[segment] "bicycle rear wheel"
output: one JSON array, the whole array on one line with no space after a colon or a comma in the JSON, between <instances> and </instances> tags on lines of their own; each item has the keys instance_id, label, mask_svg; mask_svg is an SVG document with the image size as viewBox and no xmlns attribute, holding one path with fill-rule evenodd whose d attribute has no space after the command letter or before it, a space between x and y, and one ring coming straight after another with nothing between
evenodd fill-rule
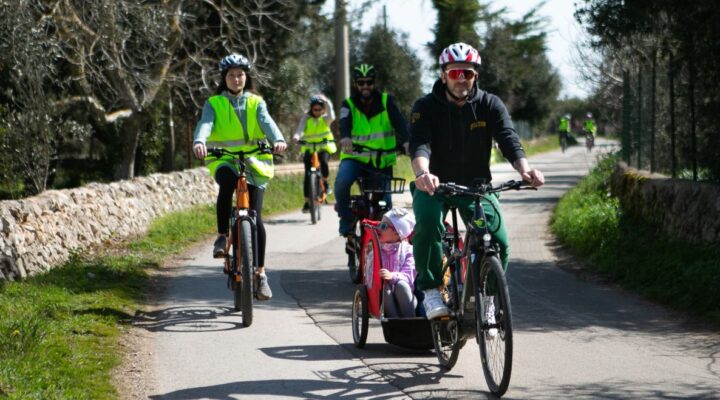
<instances>
[{"instance_id":1,"label":"bicycle rear wheel","mask_svg":"<svg viewBox=\"0 0 720 400\"><path fill-rule=\"evenodd\" d=\"M253 320L253 298L255 278L253 275L253 260L252 229L250 221L243 219L240 223L240 227L238 239L240 244L241 256L240 254L242 281L241 290L239 291L242 315L243 319L243 324L246 328L251 325ZM238 291L235 292L237 304Z\"/></svg>"},{"instance_id":2,"label":"bicycle rear wheel","mask_svg":"<svg viewBox=\"0 0 720 400\"><path fill-rule=\"evenodd\" d=\"M348 236L346 244L346 252L348 255L348 266L351 282L357 284L361 282L362 278L362 260L361 238L357 234L353 234Z\"/></svg>"},{"instance_id":3,"label":"bicycle rear wheel","mask_svg":"<svg viewBox=\"0 0 720 400\"><path fill-rule=\"evenodd\" d=\"M457 361L460 349L464 346L465 342L463 338L459 323L456 317L448 320L435 320L431 322L434 348L440 365L441 365L449 370L453 368ZM456 274L455 267L448 267L450 274L445 289L442 293L447 306L452 310L457 310L459 305L459 288Z\"/></svg>"},{"instance_id":4,"label":"bicycle rear wheel","mask_svg":"<svg viewBox=\"0 0 720 400\"><path fill-rule=\"evenodd\" d=\"M502 396L508 389L512 370L513 338L509 292L505 275L500 260L496 255L489 257L483 257L481 267L475 270L480 272L476 287L475 299L476 309L476 338L479 345L483 371L489 390L497 396ZM486 313L489 303L493 304L495 312ZM494 324L488 317L489 313L494 316Z\"/></svg>"},{"instance_id":5,"label":"bicycle rear wheel","mask_svg":"<svg viewBox=\"0 0 720 400\"><path fill-rule=\"evenodd\" d=\"M318 217L319 211L319 207L318 199L320 195L320 191L319 178L317 173L311 171L310 176L310 187L309 200L310 212L311 220L312 224L316 224L319 219Z\"/></svg>"}]
</instances>

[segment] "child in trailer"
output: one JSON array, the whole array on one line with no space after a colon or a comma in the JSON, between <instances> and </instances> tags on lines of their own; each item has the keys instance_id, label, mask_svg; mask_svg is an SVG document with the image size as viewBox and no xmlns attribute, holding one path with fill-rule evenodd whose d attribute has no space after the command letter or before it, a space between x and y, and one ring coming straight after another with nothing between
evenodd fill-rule
<instances>
[{"instance_id":1,"label":"child in trailer","mask_svg":"<svg viewBox=\"0 0 720 400\"><path fill-rule=\"evenodd\" d=\"M388 318L407 317L415 317L415 311L417 304L417 300L414 295L414 283L416 276L415 263L413 255L413 249L408 239L412 233L415 225L415 217L404 208L394 208L385 214L378 225L382 264L383 268L378 271L383 282L384 315Z\"/></svg>"}]
</instances>

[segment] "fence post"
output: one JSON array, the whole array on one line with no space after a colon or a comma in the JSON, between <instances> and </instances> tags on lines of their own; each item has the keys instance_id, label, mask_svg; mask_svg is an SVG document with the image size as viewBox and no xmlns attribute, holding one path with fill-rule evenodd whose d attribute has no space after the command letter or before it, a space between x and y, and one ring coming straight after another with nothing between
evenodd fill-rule
<instances>
[{"instance_id":1,"label":"fence post","mask_svg":"<svg viewBox=\"0 0 720 400\"><path fill-rule=\"evenodd\" d=\"M691 151L693 175L693 182L698 180L697 162L696 135L695 97L694 95L695 87L695 76L696 72L694 62L690 61L689 63L689 96L691 139ZM690 54L693 54L692 50Z\"/></svg>"},{"instance_id":2,"label":"fence post","mask_svg":"<svg viewBox=\"0 0 720 400\"><path fill-rule=\"evenodd\" d=\"M637 122L636 126L637 130L637 169L642 169L642 106L642 68L639 64L638 68L637 97Z\"/></svg>"},{"instance_id":3,"label":"fence post","mask_svg":"<svg viewBox=\"0 0 720 400\"><path fill-rule=\"evenodd\" d=\"M677 176L676 144L675 110L675 104L674 81L673 57L671 53L668 60L668 70L670 105L670 127L671 149L671 176L676 179Z\"/></svg>"},{"instance_id":4,"label":"fence post","mask_svg":"<svg viewBox=\"0 0 720 400\"><path fill-rule=\"evenodd\" d=\"M622 118L622 132L621 145L622 157L625 162L629 164L630 163L631 145L631 119L630 114L631 102L630 75L627 69L623 71L623 95Z\"/></svg>"},{"instance_id":5,"label":"fence post","mask_svg":"<svg viewBox=\"0 0 720 400\"><path fill-rule=\"evenodd\" d=\"M656 73L657 55L657 51L653 52L652 69L652 75L651 98L651 118L650 141L650 173L654 172L655 164L655 139L656 135L655 130L655 117L656 97Z\"/></svg>"}]
</instances>

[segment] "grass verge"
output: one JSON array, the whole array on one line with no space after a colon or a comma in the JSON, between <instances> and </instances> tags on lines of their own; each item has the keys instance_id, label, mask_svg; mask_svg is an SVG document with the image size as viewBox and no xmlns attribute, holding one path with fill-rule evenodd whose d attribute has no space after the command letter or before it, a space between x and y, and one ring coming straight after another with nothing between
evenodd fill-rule
<instances>
[{"instance_id":1,"label":"grass verge","mask_svg":"<svg viewBox=\"0 0 720 400\"><path fill-rule=\"evenodd\" d=\"M611 157L603 160L577 187L566 194L558 204L551 219L551 228L558 238L577 255L586 260L589 268L630 290L673 308L707 320L720 327L720 269L720 246L700 246L674 240L660 234L654 229L624 215L616 198L609 195L609 183L616 159Z\"/></svg>"}]
</instances>

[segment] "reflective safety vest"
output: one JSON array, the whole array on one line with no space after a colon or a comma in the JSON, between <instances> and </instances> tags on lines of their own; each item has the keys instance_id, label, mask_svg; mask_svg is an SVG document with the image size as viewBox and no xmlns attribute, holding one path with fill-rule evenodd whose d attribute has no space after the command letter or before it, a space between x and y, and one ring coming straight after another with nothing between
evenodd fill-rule
<instances>
[{"instance_id":1,"label":"reflective safety vest","mask_svg":"<svg viewBox=\"0 0 720 400\"><path fill-rule=\"evenodd\" d=\"M352 125L351 138L353 143L364 145L374 149L393 150L396 148L396 140L387 110L387 93L382 93L382 100L383 111L377 115L368 120L367 116L356 107L350 98L347 99L352 115ZM378 164L376 152L361 150L357 152L353 151L349 153L342 151L340 159L353 159L368 164L372 163L375 168L383 168L391 166L396 163L396 157L395 152L387 153L383 153Z\"/></svg>"},{"instance_id":2,"label":"reflective safety vest","mask_svg":"<svg viewBox=\"0 0 720 400\"><path fill-rule=\"evenodd\" d=\"M564 117L560 119L560 121L558 129L559 132L563 132L565 133L569 132L569 120L566 118Z\"/></svg>"},{"instance_id":3,"label":"reflective safety vest","mask_svg":"<svg viewBox=\"0 0 720 400\"><path fill-rule=\"evenodd\" d=\"M596 126L594 120L590 119L589 119L587 120L586 120L584 125L585 131L595 134L596 132Z\"/></svg>"},{"instance_id":4,"label":"reflective safety vest","mask_svg":"<svg viewBox=\"0 0 720 400\"><path fill-rule=\"evenodd\" d=\"M239 118L229 99L222 95L211 96L208 101L214 110L215 116L211 133L206 142L207 148L221 147L231 151L251 151L256 149L258 141L262 141L267 138L260 128L257 121L257 110L262 98L252 94L246 98L246 115L247 133L243 128ZM248 168L247 173L269 178L273 178L274 172L273 159L272 154L260 154L256 153L245 157L245 162ZM219 159L211 162L208 167L213 177L219 165L230 165L236 172L240 172L230 156L224 156Z\"/></svg>"},{"instance_id":5,"label":"reflective safety vest","mask_svg":"<svg viewBox=\"0 0 720 400\"><path fill-rule=\"evenodd\" d=\"M309 116L307 119L302 139L310 143L319 143L325 140L333 140L333 135L323 117L315 118ZM326 143L320 146L316 146L314 150L321 151L325 151L330 154L336 153L337 149L335 142L329 142L331 143ZM303 153L307 151L313 151L313 146L301 146L301 152Z\"/></svg>"}]
</instances>

